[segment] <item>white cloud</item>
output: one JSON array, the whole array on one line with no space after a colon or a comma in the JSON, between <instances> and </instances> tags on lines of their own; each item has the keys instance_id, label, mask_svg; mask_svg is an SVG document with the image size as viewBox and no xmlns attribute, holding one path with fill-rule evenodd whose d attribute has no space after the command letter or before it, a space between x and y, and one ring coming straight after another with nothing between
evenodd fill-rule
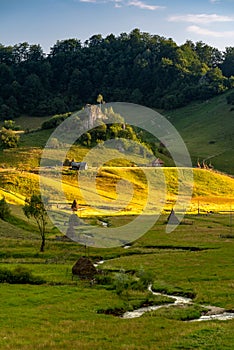
<instances>
[{"instance_id":1,"label":"white cloud","mask_svg":"<svg viewBox=\"0 0 234 350\"><path fill-rule=\"evenodd\" d=\"M218 38L228 38L226 37L233 38L234 36L234 31L215 31L209 30L205 28L202 28L198 26L192 25L194 26L191 26L187 27L187 31L198 34L200 35L213 37Z\"/></svg>"},{"instance_id":2,"label":"white cloud","mask_svg":"<svg viewBox=\"0 0 234 350\"><path fill-rule=\"evenodd\" d=\"M98 1L96 0L79 0L80 2L91 3L95 3Z\"/></svg>"},{"instance_id":3,"label":"white cloud","mask_svg":"<svg viewBox=\"0 0 234 350\"><path fill-rule=\"evenodd\" d=\"M198 24L208 24L216 22L229 22L234 21L234 17L232 16L223 16L215 14L188 14L184 15L178 15L170 16L168 19L168 21L173 22L188 22Z\"/></svg>"},{"instance_id":4,"label":"white cloud","mask_svg":"<svg viewBox=\"0 0 234 350\"><path fill-rule=\"evenodd\" d=\"M220 0L210 0L210 1L211 4L215 4L220 3Z\"/></svg>"},{"instance_id":5,"label":"white cloud","mask_svg":"<svg viewBox=\"0 0 234 350\"><path fill-rule=\"evenodd\" d=\"M128 0L130 1L124 0L78 0L80 2L89 3L104 4L109 3L113 3L115 8L119 8L125 6L133 6L139 8L139 9L155 11L154 10L164 9L166 7L160 6L147 4L144 2L140 0ZM76 1L78 1L77 0L73 0Z\"/></svg>"},{"instance_id":6,"label":"white cloud","mask_svg":"<svg viewBox=\"0 0 234 350\"><path fill-rule=\"evenodd\" d=\"M117 8L122 8L123 6L123 0L112 0L113 4L114 2L114 7Z\"/></svg>"},{"instance_id":7,"label":"white cloud","mask_svg":"<svg viewBox=\"0 0 234 350\"><path fill-rule=\"evenodd\" d=\"M150 10L152 11L160 9L164 9L165 7L154 5L150 5L143 2L139 0L133 0L128 2L128 6L133 6L137 7L141 9Z\"/></svg>"}]
</instances>

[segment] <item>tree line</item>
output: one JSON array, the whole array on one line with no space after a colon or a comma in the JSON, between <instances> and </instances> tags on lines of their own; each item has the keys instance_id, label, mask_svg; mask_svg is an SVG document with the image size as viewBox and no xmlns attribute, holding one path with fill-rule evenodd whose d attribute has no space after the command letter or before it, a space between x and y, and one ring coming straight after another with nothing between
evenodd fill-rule
<instances>
[{"instance_id":1,"label":"tree line","mask_svg":"<svg viewBox=\"0 0 234 350\"><path fill-rule=\"evenodd\" d=\"M157 108L170 109L182 106L193 100L202 100L207 99L234 87L234 47L229 47L223 52L200 41L195 43L187 41L182 45L178 46L172 39L143 32L138 29L135 29L128 34L123 32L118 36L111 34L103 38L100 34L94 35L83 43L78 39L58 40L51 48L49 54L45 54L41 46L25 42L10 46L0 45L0 118L5 119L14 118L21 114L41 116L65 113L79 109L86 103L96 103L96 97L99 93L103 94L108 101L123 101L136 103Z\"/></svg>"}]
</instances>

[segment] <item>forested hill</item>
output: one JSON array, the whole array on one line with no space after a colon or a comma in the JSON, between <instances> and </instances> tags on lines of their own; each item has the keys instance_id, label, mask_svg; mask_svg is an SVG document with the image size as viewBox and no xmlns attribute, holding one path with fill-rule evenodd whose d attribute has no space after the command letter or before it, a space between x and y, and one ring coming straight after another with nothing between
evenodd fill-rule
<instances>
[{"instance_id":1,"label":"forested hill","mask_svg":"<svg viewBox=\"0 0 234 350\"><path fill-rule=\"evenodd\" d=\"M95 103L97 94L101 93L107 101L126 101L164 109L171 109L185 105L194 100L205 100L224 91L234 87L234 47L228 47L224 53L202 42L195 43L188 41L180 47L171 39L140 32L138 29L134 29L130 34L122 33L117 37L112 34L104 38L100 35L95 35L83 43L76 39L69 39L56 42L47 56L43 51L40 45L30 45L26 43L22 43L11 46L0 45L0 118L7 119L23 114L42 116L76 110L87 103Z\"/></svg>"}]
</instances>

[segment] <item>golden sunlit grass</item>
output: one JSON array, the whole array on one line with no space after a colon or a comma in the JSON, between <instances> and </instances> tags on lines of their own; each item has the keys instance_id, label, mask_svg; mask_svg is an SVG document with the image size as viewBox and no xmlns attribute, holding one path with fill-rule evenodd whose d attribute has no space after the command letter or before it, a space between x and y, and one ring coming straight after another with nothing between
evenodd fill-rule
<instances>
[{"instance_id":1,"label":"golden sunlit grass","mask_svg":"<svg viewBox=\"0 0 234 350\"><path fill-rule=\"evenodd\" d=\"M91 168L86 171L78 173L74 171L69 174L65 172L61 175L62 168L52 169L42 173L40 180L44 190L44 194L49 196L52 203L57 204L61 202L66 205L69 211L71 203L75 198L82 209L82 216L124 215L128 214L131 215L140 214L145 209L144 214L151 214L155 212L167 211L171 210L178 196L178 184L180 180L186 185L191 185L191 175L193 172L193 193L188 205L187 212L193 213L214 211L215 212L230 211L234 204L234 179L230 177L216 172L198 169L154 168L147 167L143 168L131 167L104 167L100 168ZM2 190L0 194L6 197L8 202L23 205L24 197L36 192L40 191L39 180L39 174L15 171L2 171L0 174L0 179ZM181 209L186 205L182 203ZM186 194L181 192L182 197Z\"/></svg>"},{"instance_id":2,"label":"golden sunlit grass","mask_svg":"<svg viewBox=\"0 0 234 350\"><path fill-rule=\"evenodd\" d=\"M8 192L7 190L1 189L0 190L0 199L4 197L8 203L16 205L24 205L25 201L25 197L21 195L18 192L17 194L15 193Z\"/></svg>"}]
</instances>

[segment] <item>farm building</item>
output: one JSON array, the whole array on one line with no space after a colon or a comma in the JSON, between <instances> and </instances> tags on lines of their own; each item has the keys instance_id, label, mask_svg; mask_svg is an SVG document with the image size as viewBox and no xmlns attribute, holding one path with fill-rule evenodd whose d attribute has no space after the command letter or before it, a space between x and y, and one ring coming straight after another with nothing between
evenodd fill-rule
<instances>
[{"instance_id":1,"label":"farm building","mask_svg":"<svg viewBox=\"0 0 234 350\"><path fill-rule=\"evenodd\" d=\"M164 163L160 158L158 158L154 159L150 164L149 162L148 166L153 167L161 167L165 164Z\"/></svg>"},{"instance_id":2,"label":"farm building","mask_svg":"<svg viewBox=\"0 0 234 350\"><path fill-rule=\"evenodd\" d=\"M74 170L87 170L88 168L88 166L86 162L78 162L72 161L71 164L71 169Z\"/></svg>"}]
</instances>

